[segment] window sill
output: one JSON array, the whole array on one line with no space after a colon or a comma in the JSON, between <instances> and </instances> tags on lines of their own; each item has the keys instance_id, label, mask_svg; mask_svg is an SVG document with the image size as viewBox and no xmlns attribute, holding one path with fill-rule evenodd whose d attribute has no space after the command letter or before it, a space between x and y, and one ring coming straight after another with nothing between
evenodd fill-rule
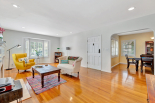
<instances>
[{"instance_id":1,"label":"window sill","mask_svg":"<svg viewBox=\"0 0 155 103\"><path fill-rule=\"evenodd\" d=\"M30 57L29 59L37 59L38 57ZM38 58L49 58L47 57L40 57Z\"/></svg>"},{"instance_id":2,"label":"window sill","mask_svg":"<svg viewBox=\"0 0 155 103\"><path fill-rule=\"evenodd\" d=\"M128 57L136 57L136 55L128 55ZM125 57L125 55L120 55L123 56Z\"/></svg>"}]
</instances>

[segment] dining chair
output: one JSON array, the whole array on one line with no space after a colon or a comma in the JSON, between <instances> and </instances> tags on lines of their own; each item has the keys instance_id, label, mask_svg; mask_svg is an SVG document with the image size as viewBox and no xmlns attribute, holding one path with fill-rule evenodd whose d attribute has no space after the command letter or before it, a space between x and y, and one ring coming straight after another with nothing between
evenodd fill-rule
<instances>
[{"instance_id":1,"label":"dining chair","mask_svg":"<svg viewBox=\"0 0 155 103\"><path fill-rule=\"evenodd\" d=\"M141 60L141 72L143 72L143 66L148 67L150 67L153 75L154 73L154 56L152 55L142 54L141 56L140 54Z\"/></svg>"},{"instance_id":2,"label":"dining chair","mask_svg":"<svg viewBox=\"0 0 155 103\"><path fill-rule=\"evenodd\" d=\"M136 62L134 58L128 58L128 55L126 53L125 55L127 62L127 70L129 68L130 64L135 64L136 67ZM131 62L131 60L132 60L132 61Z\"/></svg>"}]
</instances>

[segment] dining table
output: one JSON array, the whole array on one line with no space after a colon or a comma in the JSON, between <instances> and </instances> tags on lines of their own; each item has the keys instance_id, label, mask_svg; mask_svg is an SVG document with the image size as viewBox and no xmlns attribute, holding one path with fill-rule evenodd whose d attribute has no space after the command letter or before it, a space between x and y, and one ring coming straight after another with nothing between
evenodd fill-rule
<instances>
[{"instance_id":1,"label":"dining table","mask_svg":"<svg viewBox=\"0 0 155 103\"><path fill-rule=\"evenodd\" d=\"M139 61L142 59L140 58L128 58L130 59L134 59L136 62L136 71L138 71L139 63ZM142 58L144 61L153 61L151 60L155 58Z\"/></svg>"},{"instance_id":2,"label":"dining table","mask_svg":"<svg viewBox=\"0 0 155 103\"><path fill-rule=\"evenodd\" d=\"M136 71L138 71L139 64L139 60L141 60L141 58L134 58L136 62Z\"/></svg>"}]
</instances>

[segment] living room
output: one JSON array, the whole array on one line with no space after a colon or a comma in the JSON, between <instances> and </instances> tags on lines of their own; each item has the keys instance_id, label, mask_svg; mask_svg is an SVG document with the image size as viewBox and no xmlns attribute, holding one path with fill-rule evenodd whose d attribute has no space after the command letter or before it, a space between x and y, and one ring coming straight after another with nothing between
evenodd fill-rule
<instances>
[{"instance_id":1,"label":"living room","mask_svg":"<svg viewBox=\"0 0 155 103\"><path fill-rule=\"evenodd\" d=\"M150 30L152 31L151 36L148 36L149 40L155 42L150 37L154 37L155 25L155 6L154 8L155 1L140 0L134 1L135 0L127 1L103 1L101 0L97 1L93 0L89 1L84 1L80 0L75 2L69 0L65 1L36 1L38 0L30 1L8 1L0 0L0 19L1 61L1 78L12 78L16 85L18 80L21 85L22 92L20 98L16 98L7 97L8 99L4 102L17 102L29 103L27 102L36 103L67 103L71 102L76 103L81 103L85 102L88 103L92 102L97 103L142 103L153 102L155 100L150 97L155 93L150 94L151 89L148 89L148 84L146 80L146 75L149 75L149 78L154 78L150 68L144 67L141 73L141 64L138 65L138 72L135 68L135 65L130 65L128 70L125 60L125 54L121 57L119 55L119 61L113 61L113 57L111 60L111 37L117 34L121 34L133 31ZM154 71L154 49L153 54L149 55L152 61L150 64ZM0 97L4 94L16 92L14 90L15 86L11 91L0 93ZM55 55L55 52L61 53L62 57ZM121 40L127 40L129 37L124 38L120 36ZM141 54L147 54L143 50ZM134 58L140 58L139 54ZM58 63L55 63L55 59L57 59ZM132 34L133 38L137 36ZM20 59L25 58L27 59Z\"/></svg>"}]
</instances>

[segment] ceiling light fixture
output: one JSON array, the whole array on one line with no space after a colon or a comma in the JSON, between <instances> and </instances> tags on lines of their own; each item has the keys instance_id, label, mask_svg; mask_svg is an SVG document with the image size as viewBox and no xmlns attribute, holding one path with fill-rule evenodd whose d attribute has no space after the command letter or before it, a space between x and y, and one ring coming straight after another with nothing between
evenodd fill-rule
<instances>
[{"instance_id":1,"label":"ceiling light fixture","mask_svg":"<svg viewBox=\"0 0 155 103\"><path fill-rule=\"evenodd\" d=\"M130 11L131 11L135 9L134 7L131 7L127 10Z\"/></svg>"},{"instance_id":2,"label":"ceiling light fixture","mask_svg":"<svg viewBox=\"0 0 155 103\"><path fill-rule=\"evenodd\" d=\"M21 27L24 28L26 27Z\"/></svg>"},{"instance_id":3,"label":"ceiling light fixture","mask_svg":"<svg viewBox=\"0 0 155 103\"><path fill-rule=\"evenodd\" d=\"M13 7L17 8L21 8L20 7L14 4Z\"/></svg>"},{"instance_id":4,"label":"ceiling light fixture","mask_svg":"<svg viewBox=\"0 0 155 103\"><path fill-rule=\"evenodd\" d=\"M70 33L72 33L71 31Z\"/></svg>"},{"instance_id":5,"label":"ceiling light fixture","mask_svg":"<svg viewBox=\"0 0 155 103\"><path fill-rule=\"evenodd\" d=\"M58 34L57 33L57 35L58 35Z\"/></svg>"},{"instance_id":6,"label":"ceiling light fixture","mask_svg":"<svg viewBox=\"0 0 155 103\"><path fill-rule=\"evenodd\" d=\"M151 39L154 39L154 37L151 37Z\"/></svg>"}]
</instances>

